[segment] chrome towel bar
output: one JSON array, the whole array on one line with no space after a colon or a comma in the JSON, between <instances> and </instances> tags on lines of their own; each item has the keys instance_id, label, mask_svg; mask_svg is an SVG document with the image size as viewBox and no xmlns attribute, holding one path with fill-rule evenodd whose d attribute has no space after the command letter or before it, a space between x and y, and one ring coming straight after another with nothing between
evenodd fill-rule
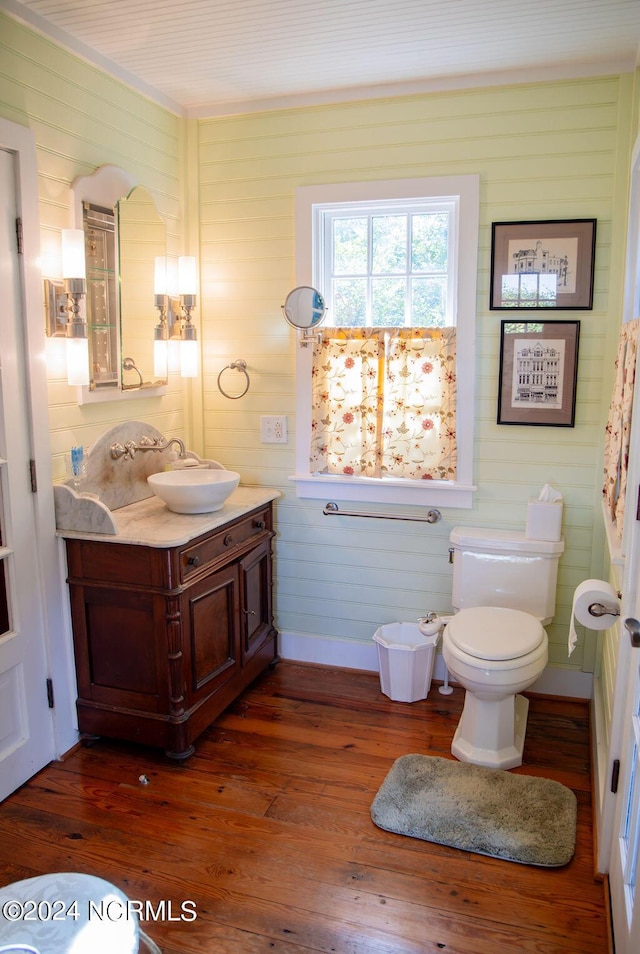
<instances>
[{"instance_id":1,"label":"chrome towel bar","mask_svg":"<svg viewBox=\"0 0 640 954\"><path fill-rule=\"evenodd\" d=\"M441 518L441 514L439 510L435 509L430 509L424 516L418 515L402 515L367 512L363 512L340 510L338 505L334 502L328 502L323 509L323 515L339 515L353 517L361 517L377 519L381 519L400 520L418 522L425 522L431 524L437 523Z\"/></svg>"}]
</instances>

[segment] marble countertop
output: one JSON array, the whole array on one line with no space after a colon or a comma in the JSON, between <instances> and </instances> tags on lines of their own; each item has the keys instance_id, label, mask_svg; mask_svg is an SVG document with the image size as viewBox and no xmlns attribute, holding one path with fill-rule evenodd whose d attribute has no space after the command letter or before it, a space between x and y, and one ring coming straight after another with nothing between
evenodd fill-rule
<instances>
[{"instance_id":1,"label":"marble countertop","mask_svg":"<svg viewBox=\"0 0 640 954\"><path fill-rule=\"evenodd\" d=\"M88 540L118 544L130 544L166 548L185 544L201 535L224 526L229 522L279 497L281 492L268 488L239 486L228 499L220 511L202 514L180 514L170 511L158 497L153 496L113 511L112 516L117 528L117 534L96 533L73 530L57 530L60 537Z\"/></svg>"}]
</instances>

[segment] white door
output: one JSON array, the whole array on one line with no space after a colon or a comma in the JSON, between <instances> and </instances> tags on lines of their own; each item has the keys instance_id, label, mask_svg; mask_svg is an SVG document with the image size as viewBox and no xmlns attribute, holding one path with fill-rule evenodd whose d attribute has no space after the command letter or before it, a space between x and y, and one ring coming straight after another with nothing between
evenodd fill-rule
<instances>
[{"instance_id":1,"label":"white door","mask_svg":"<svg viewBox=\"0 0 640 954\"><path fill-rule=\"evenodd\" d=\"M47 696L47 668L42 599L36 545L36 519L30 478L31 442L24 334L25 325L20 262L16 237L17 202L16 198L17 158L12 152L0 147L0 799L4 798L51 760L54 753L53 724Z\"/></svg>"},{"instance_id":2,"label":"white door","mask_svg":"<svg viewBox=\"0 0 640 954\"><path fill-rule=\"evenodd\" d=\"M609 873L613 926L616 954L638 954L640 947L640 521L640 376L637 370L636 376L629 456L628 479L624 523L623 547L625 562L622 590L621 631L618 654L615 707L616 711L612 733L616 741L612 747L614 757L619 752L620 771L617 794L607 798L615 798L615 813L612 827ZM624 312L628 321L640 315L640 138L632 155L630 203Z\"/></svg>"},{"instance_id":3,"label":"white door","mask_svg":"<svg viewBox=\"0 0 640 954\"><path fill-rule=\"evenodd\" d=\"M623 640L629 640L630 660L626 702L626 717L622 748L621 771L610 872L610 883L614 936L616 954L637 954L640 948L640 611L637 617L627 617L624 621ZM640 602L636 597L636 604L640 610ZM636 533L636 547L638 544L638 533Z\"/></svg>"}]
</instances>

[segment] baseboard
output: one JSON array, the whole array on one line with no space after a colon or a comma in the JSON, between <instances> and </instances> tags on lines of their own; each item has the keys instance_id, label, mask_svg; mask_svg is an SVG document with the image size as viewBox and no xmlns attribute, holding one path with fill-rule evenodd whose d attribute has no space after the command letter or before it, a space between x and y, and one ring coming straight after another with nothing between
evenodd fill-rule
<instances>
[{"instance_id":1,"label":"baseboard","mask_svg":"<svg viewBox=\"0 0 640 954\"><path fill-rule=\"evenodd\" d=\"M281 632L279 639L279 654L282 659L364 671L379 672L377 646L373 641L367 642L336 637L286 632ZM587 699L592 697L593 679L591 674L568 669L560 669L549 666L537 682L531 687L531 691L539 694L570 698ZM446 669L441 655L438 651L435 659L433 678L437 681L445 681Z\"/></svg>"},{"instance_id":2,"label":"baseboard","mask_svg":"<svg viewBox=\"0 0 640 954\"><path fill-rule=\"evenodd\" d=\"M575 698L581 700L587 700L592 698L593 690L593 674L574 670L555 667L548 665L541 676L531 688L532 692L544 695L556 696L560 698Z\"/></svg>"}]
</instances>

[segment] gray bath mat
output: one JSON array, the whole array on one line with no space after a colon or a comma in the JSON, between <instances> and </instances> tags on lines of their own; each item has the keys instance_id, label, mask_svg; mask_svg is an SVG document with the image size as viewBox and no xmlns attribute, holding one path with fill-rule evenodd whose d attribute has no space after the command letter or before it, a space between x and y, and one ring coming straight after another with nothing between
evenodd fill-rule
<instances>
[{"instance_id":1,"label":"gray bath mat","mask_svg":"<svg viewBox=\"0 0 640 954\"><path fill-rule=\"evenodd\" d=\"M549 779L520 775L442 758L413 754L401 757L395 762L370 806L372 820L378 827L396 833L514 862L539 866L562 866L569 862L575 850L577 805L575 794L564 785Z\"/></svg>"}]
</instances>

